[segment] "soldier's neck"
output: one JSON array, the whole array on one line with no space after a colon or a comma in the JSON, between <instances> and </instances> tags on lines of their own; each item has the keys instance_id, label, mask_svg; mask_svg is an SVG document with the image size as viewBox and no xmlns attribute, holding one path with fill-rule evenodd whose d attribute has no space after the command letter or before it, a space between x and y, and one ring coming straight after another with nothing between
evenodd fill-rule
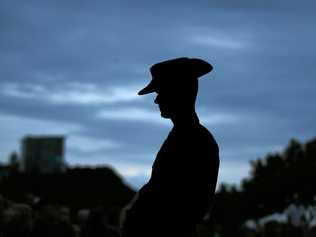
<instances>
[{"instance_id":1,"label":"soldier's neck","mask_svg":"<svg viewBox=\"0 0 316 237\"><path fill-rule=\"evenodd\" d=\"M171 118L172 123L173 121L174 127L182 127L184 128L193 126L197 124L199 124L199 120L197 115L195 111L193 110L194 111L189 111L184 113L178 114Z\"/></svg>"}]
</instances>

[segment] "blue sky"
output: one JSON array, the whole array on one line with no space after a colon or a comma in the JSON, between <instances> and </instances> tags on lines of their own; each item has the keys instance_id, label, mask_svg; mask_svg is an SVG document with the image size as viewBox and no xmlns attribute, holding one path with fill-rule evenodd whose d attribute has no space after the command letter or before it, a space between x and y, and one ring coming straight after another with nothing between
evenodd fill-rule
<instances>
[{"instance_id":1,"label":"blue sky","mask_svg":"<svg viewBox=\"0 0 316 237\"><path fill-rule=\"evenodd\" d=\"M273 0L257 1L244 0L184 1L122 1L83 1L79 0L61 1L27 1L1 0L0 5L0 127L0 160L5 161L12 150L18 150L21 138L28 134L66 134L67 162L72 165L111 165L134 187L144 184L149 176L152 163L159 148L171 128L170 122L161 118L158 107L153 103L154 95L137 96L137 92L150 80L149 66L163 60L184 56L202 58L214 66L213 72L201 78L197 108L201 121L214 135L220 146L221 163L219 181L237 183L249 173L249 160L261 157L270 152L282 151L292 137L304 142L316 136L316 112L314 108L316 83L316 46L315 16L316 4L312 1Z\"/></svg>"}]
</instances>

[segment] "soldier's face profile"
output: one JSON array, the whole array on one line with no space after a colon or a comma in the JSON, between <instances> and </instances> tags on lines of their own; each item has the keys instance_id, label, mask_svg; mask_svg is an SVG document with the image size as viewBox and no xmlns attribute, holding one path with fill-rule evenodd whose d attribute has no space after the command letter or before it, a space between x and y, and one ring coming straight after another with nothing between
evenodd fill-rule
<instances>
[{"instance_id":1,"label":"soldier's face profile","mask_svg":"<svg viewBox=\"0 0 316 237\"><path fill-rule=\"evenodd\" d=\"M157 96L154 101L159 107L161 114L162 118L173 118L177 117L182 116L191 112L195 110L195 101L198 89L198 84L197 80L188 79L193 83L171 84L167 86L162 86L156 89Z\"/></svg>"},{"instance_id":2,"label":"soldier's face profile","mask_svg":"<svg viewBox=\"0 0 316 237\"><path fill-rule=\"evenodd\" d=\"M163 91L161 92L157 92L157 95L154 101L157 105L158 104L161 114L162 117L165 118L172 118L174 115L179 109L179 103L177 98L174 93L172 93L167 91Z\"/></svg>"}]
</instances>

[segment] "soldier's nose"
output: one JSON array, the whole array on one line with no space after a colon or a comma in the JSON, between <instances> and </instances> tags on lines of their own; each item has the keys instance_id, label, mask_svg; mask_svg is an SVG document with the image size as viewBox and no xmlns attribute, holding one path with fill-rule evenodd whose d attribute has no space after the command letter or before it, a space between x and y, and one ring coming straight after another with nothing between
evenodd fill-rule
<instances>
[{"instance_id":1,"label":"soldier's nose","mask_svg":"<svg viewBox=\"0 0 316 237\"><path fill-rule=\"evenodd\" d=\"M154 103L158 104L159 102L158 95L157 95L154 101Z\"/></svg>"}]
</instances>

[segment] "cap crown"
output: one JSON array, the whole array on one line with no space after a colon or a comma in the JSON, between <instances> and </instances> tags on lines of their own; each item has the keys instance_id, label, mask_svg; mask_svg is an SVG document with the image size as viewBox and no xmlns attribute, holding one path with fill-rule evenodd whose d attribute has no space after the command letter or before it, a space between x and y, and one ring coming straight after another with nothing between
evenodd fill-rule
<instances>
[{"instance_id":1,"label":"cap crown","mask_svg":"<svg viewBox=\"0 0 316 237\"><path fill-rule=\"evenodd\" d=\"M196 78L200 77L208 73L213 69L212 65L211 65L205 61L200 59L183 57L182 58L178 58L161 62L153 65L150 69L151 73L153 77L158 77L174 75L183 75L187 77L191 77Z\"/></svg>"},{"instance_id":2,"label":"cap crown","mask_svg":"<svg viewBox=\"0 0 316 237\"><path fill-rule=\"evenodd\" d=\"M152 81L144 88L137 94L141 95L157 91L163 89L168 88L173 89L177 87L177 85L180 87L185 85L208 73L213 69L212 65L201 59L183 57L161 62L153 65L150 69L152 76Z\"/></svg>"}]
</instances>

